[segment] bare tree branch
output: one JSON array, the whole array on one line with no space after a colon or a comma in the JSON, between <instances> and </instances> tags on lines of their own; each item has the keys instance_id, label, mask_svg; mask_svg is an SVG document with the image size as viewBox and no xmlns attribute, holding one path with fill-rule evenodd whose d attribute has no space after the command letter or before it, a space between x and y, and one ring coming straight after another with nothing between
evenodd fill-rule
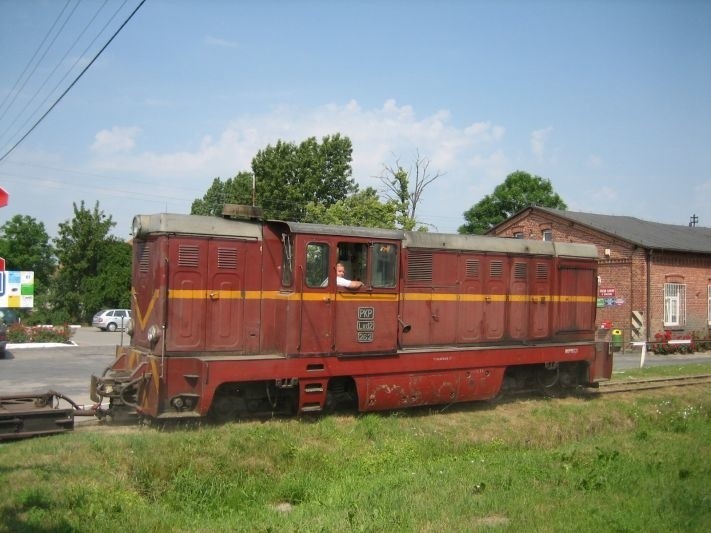
<instances>
[{"instance_id":1,"label":"bare tree branch","mask_svg":"<svg viewBox=\"0 0 711 533\"><path fill-rule=\"evenodd\" d=\"M379 178L386 188L382 192L387 199L397 203L403 229L413 229L419 222L417 218L417 209L425 189L432 183L444 175L445 173L438 171L431 173L430 168L431 161L427 157L421 156L418 148L416 152L416 158L407 171L402 166L399 158L393 154L395 161L394 165L383 164L383 170Z\"/></svg>"}]
</instances>

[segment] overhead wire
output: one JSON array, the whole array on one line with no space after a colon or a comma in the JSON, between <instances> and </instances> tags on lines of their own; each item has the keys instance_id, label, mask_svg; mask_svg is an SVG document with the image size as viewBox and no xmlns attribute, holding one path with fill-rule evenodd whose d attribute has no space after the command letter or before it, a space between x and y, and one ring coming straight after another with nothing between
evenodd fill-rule
<instances>
[{"instance_id":1,"label":"overhead wire","mask_svg":"<svg viewBox=\"0 0 711 533\"><path fill-rule=\"evenodd\" d=\"M112 175L67 168L62 168L54 166L19 162L12 162L11 165L47 170L79 176L85 176L93 178L96 180L104 180L110 183L114 183L119 182L126 185L133 183L143 186L146 182L145 178L134 179L124 176L119 177ZM183 192L187 195L185 197L171 196L166 196L165 194L139 193L112 188L108 189L118 192L133 194L132 197L139 198L146 196L146 194L171 200L182 201L188 201L195 198L192 197L199 192L192 188L176 186L174 182L169 189L173 192ZM26 180L37 182L46 182L61 186L66 185L73 188L82 188L86 186L82 184L75 184L65 179L62 181L50 179L43 177L37 177L26 174L21 175L17 171L10 174L5 174L0 171L0 176L10 180L14 179L23 181Z\"/></svg>"},{"instance_id":2,"label":"overhead wire","mask_svg":"<svg viewBox=\"0 0 711 533\"><path fill-rule=\"evenodd\" d=\"M24 82L22 87L15 93L15 90L29 68L51 34L59 21L62 15L68 6L71 0L67 0L63 8L39 45L26 65L21 74L17 79L11 90L8 92L0 105L1 110L5 104L12 95L12 101L5 110L0 115L0 121L2 120L7 112L12 106L17 97L22 91L25 85L36 69L37 66Z\"/></svg>"},{"instance_id":3,"label":"overhead wire","mask_svg":"<svg viewBox=\"0 0 711 533\"><path fill-rule=\"evenodd\" d=\"M9 139L15 138L21 132L25 129L32 119L43 108L46 103L77 65L115 17L128 0L125 0L90 43L58 82L18 129ZM89 28L99 14L105 7L109 0L105 0L99 8L58 62L25 105L11 125L0 135L1 140L9 129L36 99L38 95L63 63L66 58Z\"/></svg>"},{"instance_id":4,"label":"overhead wire","mask_svg":"<svg viewBox=\"0 0 711 533\"><path fill-rule=\"evenodd\" d=\"M39 66L44 60L47 54L54 44L59 36L62 32L78 7L79 3L78 1L74 6L74 7L64 20L61 26L48 44L41 56L35 65L32 71L25 81L22 87L15 96L12 103L14 104L15 99L22 91L27 83L32 77ZM4 137L7 132L12 128L24 111L24 109L19 113L17 114L15 118L2 134L1 133L0 138Z\"/></svg>"},{"instance_id":5,"label":"overhead wire","mask_svg":"<svg viewBox=\"0 0 711 533\"><path fill-rule=\"evenodd\" d=\"M103 52L129 22L145 2L147 0L142 0L130 14L104 45L84 68L48 109L18 141L6 152L0 158L0 163L20 145L49 114L59 103L100 56Z\"/></svg>"}]
</instances>

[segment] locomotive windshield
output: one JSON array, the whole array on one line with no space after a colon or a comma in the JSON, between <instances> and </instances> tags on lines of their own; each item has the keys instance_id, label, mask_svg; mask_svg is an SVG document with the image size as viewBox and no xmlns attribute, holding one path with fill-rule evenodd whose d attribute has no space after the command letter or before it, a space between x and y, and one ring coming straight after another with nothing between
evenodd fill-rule
<instances>
[{"instance_id":1,"label":"locomotive windshield","mask_svg":"<svg viewBox=\"0 0 711 533\"><path fill-rule=\"evenodd\" d=\"M388 243L370 243L338 242L335 248L335 258L331 258L331 246L326 243L311 242L306 245L306 285L310 287L327 287L329 278L335 275L336 265L342 265L346 279L361 281L365 284L374 288L395 288L397 279L397 247Z\"/></svg>"}]
</instances>

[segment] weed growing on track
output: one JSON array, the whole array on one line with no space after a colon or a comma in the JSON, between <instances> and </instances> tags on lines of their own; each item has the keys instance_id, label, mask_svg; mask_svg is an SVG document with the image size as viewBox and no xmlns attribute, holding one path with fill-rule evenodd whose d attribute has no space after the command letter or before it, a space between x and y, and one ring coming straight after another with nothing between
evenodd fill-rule
<instances>
[{"instance_id":1,"label":"weed growing on track","mask_svg":"<svg viewBox=\"0 0 711 533\"><path fill-rule=\"evenodd\" d=\"M465 531L493 529L503 531L706 531L711 521L710 389L707 385L627 395L518 400L451 406L444 410L420 409L391 413L238 423L189 429L121 428L107 433L79 430L72 434L0 445L0 480L5 492L0 507L0 531L381 531Z\"/></svg>"}]
</instances>

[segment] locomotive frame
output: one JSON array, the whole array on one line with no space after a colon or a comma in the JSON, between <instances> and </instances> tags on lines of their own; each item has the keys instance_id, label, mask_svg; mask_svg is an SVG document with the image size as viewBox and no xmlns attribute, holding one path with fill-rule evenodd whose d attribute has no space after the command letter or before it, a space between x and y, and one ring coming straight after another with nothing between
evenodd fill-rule
<instances>
[{"instance_id":1,"label":"locomotive frame","mask_svg":"<svg viewBox=\"0 0 711 533\"><path fill-rule=\"evenodd\" d=\"M212 417L223 421L243 416L321 412L342 407L370 411L491 399L505 387L518 387L526 383L594 386L611 377L612 357L609 343L594 340L597 285L597 249L592 245L324 225L262 220L256 208L226 206L222 217L168 214L140 215L134 218L131 345L117 347L116 360L101 376L92 376L91 394L94 401L109 400L108 408L97 411L100 416L169 419ZM345 264L347 275L365 283L356 291L336 286L335 265Z\"/></svg>"}]
</instances>

